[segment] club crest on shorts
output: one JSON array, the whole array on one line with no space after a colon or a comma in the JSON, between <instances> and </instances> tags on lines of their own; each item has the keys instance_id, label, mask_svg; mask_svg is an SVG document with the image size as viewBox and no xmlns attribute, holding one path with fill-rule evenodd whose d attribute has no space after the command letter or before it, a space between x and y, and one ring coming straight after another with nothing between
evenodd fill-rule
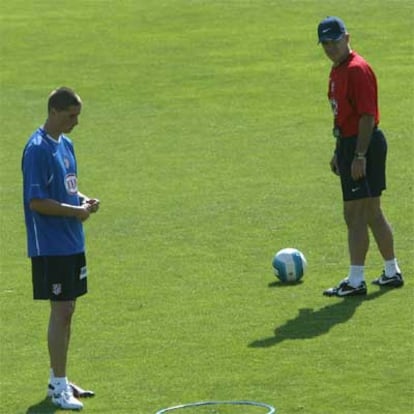
<instances>
[{"instance_id":1,"label":"club crest on shorts","mask_svg":"<svg viewBox=\"0 0 414 414\"><path fill-rule=\"evenodd\" d=\"M52 293L56 296L60 295L62 292L62 286L59 282L59 284L53 284L52 287Z\"/></svg>"}]
</instances>

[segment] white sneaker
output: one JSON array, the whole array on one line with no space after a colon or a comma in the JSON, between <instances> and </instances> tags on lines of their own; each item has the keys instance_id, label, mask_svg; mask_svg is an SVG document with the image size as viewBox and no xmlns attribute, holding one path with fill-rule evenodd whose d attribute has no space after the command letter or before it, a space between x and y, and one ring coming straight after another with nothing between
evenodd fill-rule
<instances>
[{"instance_id":1,"label":"white sneaker","mask_svg":"<svg viewBox=\"0 0 414 414\"><path fill-rule=\"evenodd\" d=\"M90 390L86 390L75 384L69 381L69 385L73 394L75 398L89 398L94 396L95 395L94 391ZM50 383L48 384L47 393L47 397L52 397L54 390L54 386Z\"/></svg>"},{"instance_id":2,"label":"white sneaker","mask_svg":"<svg viewBox=\"0 0 414 414\"><path fill-rule=\"evenodd\" d=\"M83 403L74 397L70 389L65 389L67 390L64 390L59 393L54 393L51 400L53 404L63 409L74 410L81 410L83 407Z\"/></svg>"}]
</instances>

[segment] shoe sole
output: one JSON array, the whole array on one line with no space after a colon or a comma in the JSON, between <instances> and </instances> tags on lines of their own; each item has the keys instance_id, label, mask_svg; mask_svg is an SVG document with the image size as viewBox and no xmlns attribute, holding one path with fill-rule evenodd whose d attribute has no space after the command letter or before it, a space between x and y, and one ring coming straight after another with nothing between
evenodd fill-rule
<instances>
[{"instance_id":1,"label":"shoe sole","mask_svg":"<svg viewBox=\"0 0 414 414\"><path fill-rule=\"evenodd\" d=\"M358 292L353 291L349 293L342 295L337 292L332 292L324 291L323 294L324 296L333 297L340 297L342 298L352 296L363 296L367 295L367 290L363 290L365 291L356 291Z\"/></svg>"},{"instance_id":2,"label":"shoe sole","mask_svg":"<svg viewBox=\"0 0 414 414\"><path fill-rule=\"evenodd\" d=\"M347 293L343 295L338 294L335 296L340 297L344 298L342 297L357 296L365 296L367 295L367 291L365 290L366 291L361 291L357 292Z\"/></svg>"},{"instance_id":3,"label":"shoe sole","mask_svg":"<svg viewBox=\"0 0 414 414\"><path fill-rule=\"evenodd\" d=\"M52 404L57 407L63 410L80 411L84 408L83 406L79 407L67 407L69 406L64 407L61 403L53 401L53 398L52 400Z\"/></svg>"},{"instance_id":4,"label":"shoe sole","mask_svg":"<svg viewBox=\"0 0 414 414\"><path fill-rule=\"evenodd\" d=\"M378 280L374 280L372 283L373 285L381 287L387 287L398 288L403 286L404 285L404 281L396 280L385 283L380 283Z\"/></svg>"}]
</instances>

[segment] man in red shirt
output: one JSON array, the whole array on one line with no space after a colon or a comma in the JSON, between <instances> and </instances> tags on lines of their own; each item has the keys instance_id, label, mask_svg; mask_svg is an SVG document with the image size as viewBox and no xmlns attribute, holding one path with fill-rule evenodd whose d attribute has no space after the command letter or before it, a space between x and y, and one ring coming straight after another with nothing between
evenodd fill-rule
<instances>
[{"instance_id":1,"label":"man in red shirt","mask_svg":"<svg viewBox=\"0 0 414 414\"><path fill-rule=\"evenodd\" d=\"M387 143L383 132L378 128L379 116L377 93L377 82L374 72L367 62L350 48L349 35L342 20L331 16L323 20L318 27L318 38L326 54L333 64L330 74L328 96L334 116L333 132L336 139L336 146L330 165L333 172L340 177L344 207L344 216L348 232L348 243L350 259L349 275L335 287L325 290L324 295L341 297L355 295L366 295L367 291L364 274L364 264L369 245L369 228L372 233L385 263L383 273L372 283L379 286L400 287L404 282L394 253L393 232L381 209L380 198L382 192L386 187L385 167L386 163Z\"/></svg>"}]
</instances>

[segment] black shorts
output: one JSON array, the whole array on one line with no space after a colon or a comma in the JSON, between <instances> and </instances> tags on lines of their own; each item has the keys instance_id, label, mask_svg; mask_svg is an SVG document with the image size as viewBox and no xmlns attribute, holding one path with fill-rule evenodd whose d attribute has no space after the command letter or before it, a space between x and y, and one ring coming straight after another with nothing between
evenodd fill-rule
<instances>
[{"instance_id":1,"label":"black shorts","mask_svg":"<svg viewBox=\"0 0 414 414\"><path fill-rule=\"evenodd\" d=\"M32 257L32 273L33 299L57 301L67 301L74 300L78 297L87 293L87 276L86 259L84 253L74 254L76 255L62 256L46 256Z\"/></svg>"},{"instance_id":2,"label":"black shorts","mask_svg":"<svg viewBox=\"0 0 414 414\"><path fill-rule=\"evenodd\" d=\"M343 197L343 201L349 201L366 198L381 196L382 192L386 187L386 166L387 144L386 139L383 133L380 129L375 129L371 138L370 144L366 156L366 176L359 180L354 181L351 176L351 165L355 155L357 137L339 138L339 146L337 150L337 157Z\"/></svg>"}]
</instances>

